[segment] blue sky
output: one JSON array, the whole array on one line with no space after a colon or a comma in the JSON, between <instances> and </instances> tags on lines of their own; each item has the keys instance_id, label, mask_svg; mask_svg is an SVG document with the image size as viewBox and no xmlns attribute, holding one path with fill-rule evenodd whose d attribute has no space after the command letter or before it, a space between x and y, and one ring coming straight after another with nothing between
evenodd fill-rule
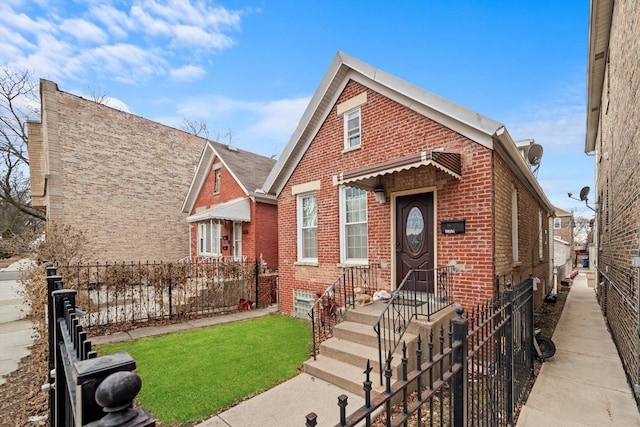
<instances>
[{"instance_id":1,"label":"blue sky","mask_svg":"<svg viewBox=\"0 0 640 427\"><path fill-rule=\"evenodd\" d=\"M576 209L576 215L591 217L593 213L580 202L569 199L566 192L577 194L584 185L593 186L593 158L584 154L587 40L589 0L457 1L432 0L414 1L325 1L85 0L3 0L0 6L0 64L33 71L35 76L57 82L61 90L85 96L95 90L109 95L109 105L180 129L184 118L207 122L210 138L231 133L231 144L268 156L280 154L338 49L385 71L505 124L515 140L532 138L545 149L537 178L552 203L565 210Z\"/></svg>"}]
</instances>

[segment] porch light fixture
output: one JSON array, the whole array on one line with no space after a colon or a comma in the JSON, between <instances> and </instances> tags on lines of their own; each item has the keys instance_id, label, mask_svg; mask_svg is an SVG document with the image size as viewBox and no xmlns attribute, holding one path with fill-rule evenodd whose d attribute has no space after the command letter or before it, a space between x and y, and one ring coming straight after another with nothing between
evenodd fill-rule
<instances>
[{"instance_id":1,"label":"porch light fixture","mask_svg":"<svg viewBox=\"0 0 640 427\"><path fill-rule=\"evenodd\" d=\"M375 200L381 204L384 204L386 201L386 196L384 188L379 185L375 187L373 191L374 191Z\"/></svg>"}]
</instances>

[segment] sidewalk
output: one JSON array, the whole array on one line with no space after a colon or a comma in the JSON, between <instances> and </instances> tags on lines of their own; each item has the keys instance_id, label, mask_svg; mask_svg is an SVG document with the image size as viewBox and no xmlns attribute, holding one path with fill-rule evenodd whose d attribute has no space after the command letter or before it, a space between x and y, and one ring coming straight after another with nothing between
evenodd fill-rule
<instances>
[{"instance_id":1,"label":"sidewalk","mask_svg":"<svg viewBox=\"0 0 640 427\"><path fill-rule=\"evenodd\" d=\"M17 273L26 261L19 261L6 268L0 269L0 340L2 344L0 348L0 385L6 382L5 376L18 368L18 363L21 359L29 354L29 348L33 342L32 336L34 332L31 321L25 319L28 308L24 303L24 299L19 293L21 286L17 280Z\"/></svg>"},{"instance_id":2,"label":"sidewalk","mask_svg":"<svg viewBox=\"0 0 640 427\"><path fill-rule=\"evenodd\" d=\"M544 362L530 395L518 418L517 427L558 426L640 426L640 416L618 354L599 307L593 288L588 287L585 273L581 272L574 280L562 314L553 336L557 351L554 357Z\"/></svg>"}]
</instances>

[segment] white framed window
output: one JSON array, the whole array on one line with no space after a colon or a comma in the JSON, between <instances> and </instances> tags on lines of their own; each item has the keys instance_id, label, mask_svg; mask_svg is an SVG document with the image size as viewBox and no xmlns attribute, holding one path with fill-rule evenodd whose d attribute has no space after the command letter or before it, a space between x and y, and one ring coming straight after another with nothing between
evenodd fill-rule
<instances>
[{"instance_id":1,"label":"white framed window","mask_svg":"<svg viewBox=\"0 0 640 427\"><path fill-rule=\"evenodd\" d=\"M360 146L361 142L361 113L359 107L345 113L344 116L345 150Z\"/></svg>"},{"instance_id":2,"label":"white framed window","mask_svg":"<svg viewBox=\"0 0 640 427\"><path fill-rule=\"evenodd\" d=\"M198 255L203 256L220 256L220 223L213 220L209 220L207 221L198 223Z\"/></svg>"},{"instance_id":3,"label":"white framed window","mask_svg":"<svg viewBox=\"0 0 640 427\"><path fill-rule=\"evenodd\" d=\"M544 235L543 218L543 214L540 210L539 213L539 259L542 260L544 259Z\"/></svg>"},{"instance_id":4,"label":"white framed window","mask_svg":"<svg viewBox=\"0 0 640 427\"><path fill-rule=\"evenodd\" d=\"M317 197L315 193L303 194L297 196L297 235L298 261L303 262L317 262L318 258L317 241Z\"/></svg>"},{"instance_id":5,"label":"white framed window","mask_svg":"<svg viewBox=\"0 0 640 427\"><path fill-rule=\"evenodd\" d=\"M215 172L214 190L214 194L216 194L220 193L221 183L221 168L217 168L214 172Z\"/></svg>"},{"instance_id":6,"label":"white framed window","mask_svg":"<svg viewBox=\"0 0 640 427\"><path fill-rule=\"evenodd\" d=\"M562 219L558 217L555 217L554 220L554 229L561 229L562 227Z\"/></svg>"},{"instance_id":7,"label":"white framed window","mask_svg":"<svg viewBox=\"0 0 640 427\"><path fill-rule=\"evenodd\" d=\"M511 204L512 210L512 254L513 262L519 262L518 239L518 196L517 189L513 187L512 192Z\"/></svg>"},{"instance_id":8,"label":"white framed window","mask_svg":"<svg viewBox=\"0 0 640 427\"><path fill-rule=\"evenodd\" d=\"M368 263L368 231L367 200L367 194L365 190L349 187L341 187L340 192L340 237L341 261L345 263Z\"/></svg>"}]
</instances>

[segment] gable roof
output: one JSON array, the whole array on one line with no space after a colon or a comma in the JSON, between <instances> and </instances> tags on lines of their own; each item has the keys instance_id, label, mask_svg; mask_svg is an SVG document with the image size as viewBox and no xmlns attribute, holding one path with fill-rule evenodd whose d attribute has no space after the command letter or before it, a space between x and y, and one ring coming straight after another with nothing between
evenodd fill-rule
<instances>
[{"instance_id":1,"label":"gable roof","mask_svg":"<svg viewBox=\"0 0 640 427\"><path fill-rule=\"evenodd\" d=\"M498 150L509 166L543 205L549 214L553 214L553 207L545 195L504 126L498 122L396 77L339 51L335 56L319 86L312 98L282 154L264 182L263 188L267 193L279 195L338 98L349 81L353 80L443 125L488 148Z\"/></svg>"},{"instance_id":2,"label":"gable roof","mask_svg":"<svg viewBox=\"0 0 640 427\"><path fill-rule=\"evenodd\" d=\"M555 207L555 216L558 217L568 217L573 216L573 213L562 209L557 207Z\"/></svg>"},{"instance_id":3,"label":"gable roof","mask_svg":"<svg viewBox=\"0 0 640 427\"><path fill-rule=\"evenodd\" d=\"M247 196L269 198L262 191L257 191L275 164L275 160L261 155L216 142L207 140L194 174L192 181L182 206L182 212L190 213L194 207L195 202L216 158L222 163L242 189Z\"/></svg>"}]
</instances>

